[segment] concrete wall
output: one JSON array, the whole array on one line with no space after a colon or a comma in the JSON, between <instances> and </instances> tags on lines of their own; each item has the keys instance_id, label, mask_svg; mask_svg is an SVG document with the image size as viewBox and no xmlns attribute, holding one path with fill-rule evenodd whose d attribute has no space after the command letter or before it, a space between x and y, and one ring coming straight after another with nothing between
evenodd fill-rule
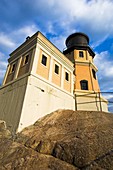
<instances>
[{"instance_id":1,"label":"concrete wall","mask_svg":"<svg viewBox=\"0 0 113 170\"><path fill-rule=\"evenodd\" d=\"M16 131L17 127L19 130L33 123L39 118L46 114L56 110L57 109L74 109L73 90L73 65L59 50L44 37L41 33L37 33L29 40L25 42L13 52L11 54L9 59L9 63L7 69L3 83L3 87L0 90L0 119L4 119L7 123L8 126L11 131ZM47 65L42 64L42 55L47 56ZM55 74L55 64L59 64L59 74ZM65 72L69 72L69 81L65 80ZM11 71L11 70L14 63L16 68ZM27 63L25 62L28 55ZM33 74L35 76L29 76ZM29 79L29 82L26 81ZM19 124L19 129L18 127Z\"/></svg>"},{"instance_id":2,"label":"concrete wall","mask_svg":"<svg viewBox=\"0 0 113 170\"><path fill-rule=\"evenodd\" d=\"M10 83L7 87L7 85L1 88L0 89L0 118L1 120L5 120L7 124L8 129L13 132L15 132L18 126L21 114L21 111L23 103L25 91L26 90L27 78L25 77L23 78L18 81Z\"/></svg>"},{"instance_id":3,"label":"concrete wall","mask_svg":"<svg viewBox=\"0 0 113 170\"><path fill-rule=\"evenodd\" d=\"M19 125L18 131L22 130L25 127L32 124L41 117L58 109L70 109L74 110L74 101L73 96L66 92L67 91L62 91L61 89L56 86L56 87L51 84L49 84L44 80L41 77L41 79L32 75L29 78L29 79L25 96L24 101L22 112Z\"/></svg>"}]
</instances>

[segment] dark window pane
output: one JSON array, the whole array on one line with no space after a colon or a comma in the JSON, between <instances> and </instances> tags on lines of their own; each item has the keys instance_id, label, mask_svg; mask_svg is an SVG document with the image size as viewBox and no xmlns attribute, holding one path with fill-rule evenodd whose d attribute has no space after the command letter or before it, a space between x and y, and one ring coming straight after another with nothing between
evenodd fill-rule
<instances>
[{"instance_id":1,"label":"dark window pane","mask_svg":"<svg viewBox=\"0 0 113 170\"><path fill-rule=\"evenodd\" d=\"M69 80L69 75L66 71L65 73L65 78L68 82Z\"/></svg>"},{"instance_id":2,"label":"dark window pane","mask_svg":"<svg viewBox=\"0 0 113 170\"><path fill-rule=\"evenodd\" d=\"M81 82L80 80L81 90L88 90L88 81L86 80L82 80Z\"/></svg>"},{"instance_id":3,"label":"dark window pane","mask_svg":"<svg viewBox=\"0 0 113 170\"><path fill-rule=\"evenodd\" d=\"M59 66L55 64L55 73L58 74L59 74Z\"/></svg>"},{"instance_id":4,"label":"dark window pane","mask_svg":"<svg viewBox=\"0 0 113 170\"><path fill-rule=\"evenodd\" d=\"M26 58L25 59L24 64L27 64L28 62L29 55L28 55L24 57Z\"/></svg>"},{"instance_id":5,"label":"dark window pane","mask_svg":"<svg viewBox=\"0 0 113 170\"><path fill-rule=\"evenodd\" d=\"M42 59L41 63L46 66L47 64L47 57L44 55L42 55Z\"/></svg>"},{"instance_id":6,"label":"dark window pane","mask_svg":"<svg viewBox=\"0 0 113 170\"><path fill-rule=\"evenodd\" d=\"M84 57L83 52L84 51L79 51L79 57L83 57L82 58Z\"/></svg>"},{"instance_id":7,"label":"dark window pane","mask_svg":"<svg viewBox=\"0 0 113 170\"><path fill-rule=\"evenodd\" d=\"M14 72L15 70L15 65L14 63L11 67L10 73Z\"/></svg>"},{"instance_id":8,"label":"dark window pane","mask_svg":"<svg viewBox=\"0 0 113 170\"><path fill-rule=\"evenodd\" d=\"M96 74L95 70L92 69L92 73L94 78L96 79Z\"/></svg>"}]
</instances>

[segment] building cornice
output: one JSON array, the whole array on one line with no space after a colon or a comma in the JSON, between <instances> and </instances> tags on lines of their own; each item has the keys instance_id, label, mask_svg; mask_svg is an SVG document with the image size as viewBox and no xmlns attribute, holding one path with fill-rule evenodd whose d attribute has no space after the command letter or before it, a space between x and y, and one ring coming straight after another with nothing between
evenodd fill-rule
<instances>
[{"instance_id":1,"label":"building cornice","mask_svg":"<svg viewBox=\"0 0 113 170\"><path fill-rule=\"evenodd\" d=\"M13 55L17 55L15 54L20 51L24 48L30 44L35 40L36 40L39 33L39 31L37 32L27 40L23 43L11 53L9 54L11 58Z\"/></svg>"},{"instance_id":2,"label":"building cornice","mask_svg":"<svg viewBox=\"0 0 113 170\"><path fill-rule=\"evenodd\" d=\"M16 60L18 56L20 56L20 54L24 54L27 48L28 50L28 48L31 49L34 47L36 47L36 44L39 43L42 47L46 48L47 51L53 55L60 61L64 63L65 66L66 64L68 68L69 67L72 71L73 69L73 63L68 59L66 57L60 50L45 37L42 33L38 31L39 32L37 32L31 37L22 44L15 50L10 54L10 57L8 61L10 61L15 60L16 57Z\"/></svg>"},{"instance_id":3,"label":"building cornice","mask_svg":"<svg viewBox=\"0 0 113 170\"><path fill-rule=\"evenodd\" d=\"M24 52L19 55L16 55L16 54L9 58L8 61L10 64L12 63L27 53L30 53L28 52L32 50L37 47L36 46L35 44L28 49L24 51L22 51Z\"/></svg>"},{"instance_id":4,"label":"building cornice","mask_svg":"<svg viewBox=\"0 0 113 170\"><path fill-rule=\"evenodd\" d=\"M89 66L89 65L96 71L98 71L98 68L95 66L93 62L89 61L86 60L86 61L75 60L75 64L78 65Z\"/></svg>"},{"instance_id":5,"label":"building cornice","mask_svg":"<svg viewBox=\"0 0 113 170\"><path fill-rule=\"evenodd\" d=\"M64 50L63 53L64 54L66 54L76 49L77 50L87 50L92 57L94 58L95 54L90 46L85 46L77 45L79 46L75 45L77 46L73 46L69 48Z\"/></svg>"}]
</instances>

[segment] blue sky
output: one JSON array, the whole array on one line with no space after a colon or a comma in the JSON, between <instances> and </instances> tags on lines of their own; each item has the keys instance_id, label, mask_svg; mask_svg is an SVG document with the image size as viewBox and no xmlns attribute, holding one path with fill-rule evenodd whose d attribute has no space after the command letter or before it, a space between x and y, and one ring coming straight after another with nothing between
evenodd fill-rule
<instances>
[{"instance_id":1,"label":"blue sky","mask_svg":"<svg viewBox=\"0 0 113 170\"><path fill-rule=\"evenodd\" d=\"M17 47L24 42L26 37L32 35L39 30L62 51L65 47L65 39L71 34L75 32L84 32L89 36L90 40L90 44L96 54L94 61L99 70L98 73L98 77L100 85L102 91L113 91L113 19L112 15L113 11L113 0L31 0L1 0L0 3L0 83L2 80L6 69L7 63L7 59L9 58L9 54ZM113 94L108 94L106 98L113 98Z\"/></svg>"}]
</instances>

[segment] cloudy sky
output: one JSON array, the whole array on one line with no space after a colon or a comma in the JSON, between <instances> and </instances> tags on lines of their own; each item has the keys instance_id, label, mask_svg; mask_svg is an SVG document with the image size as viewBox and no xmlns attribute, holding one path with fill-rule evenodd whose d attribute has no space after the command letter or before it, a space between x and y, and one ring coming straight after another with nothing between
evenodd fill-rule
<instances>
[{"instance_id":1,"label":"cloudy sky","mask_svg":"<svg viewBox=\"0 0 113 170\"><path fill-rule=\"evenodd\" d=\"M0 82L1 84L6 69L7 63L7 59L9 58L9 54L17 47L24 42L26 37L32 35L39 30L62 51L65 47L65 41L66 37L75 32L84 32L89 36L90 40L90 44L96 54L95 63L99 70L98 73L98 77L100 85L102 91L113 92L113 15L113 0L31 0L0 0ZM113 99L113 94L109 94L108 97Z\"/></svg>"}]
</instances>

